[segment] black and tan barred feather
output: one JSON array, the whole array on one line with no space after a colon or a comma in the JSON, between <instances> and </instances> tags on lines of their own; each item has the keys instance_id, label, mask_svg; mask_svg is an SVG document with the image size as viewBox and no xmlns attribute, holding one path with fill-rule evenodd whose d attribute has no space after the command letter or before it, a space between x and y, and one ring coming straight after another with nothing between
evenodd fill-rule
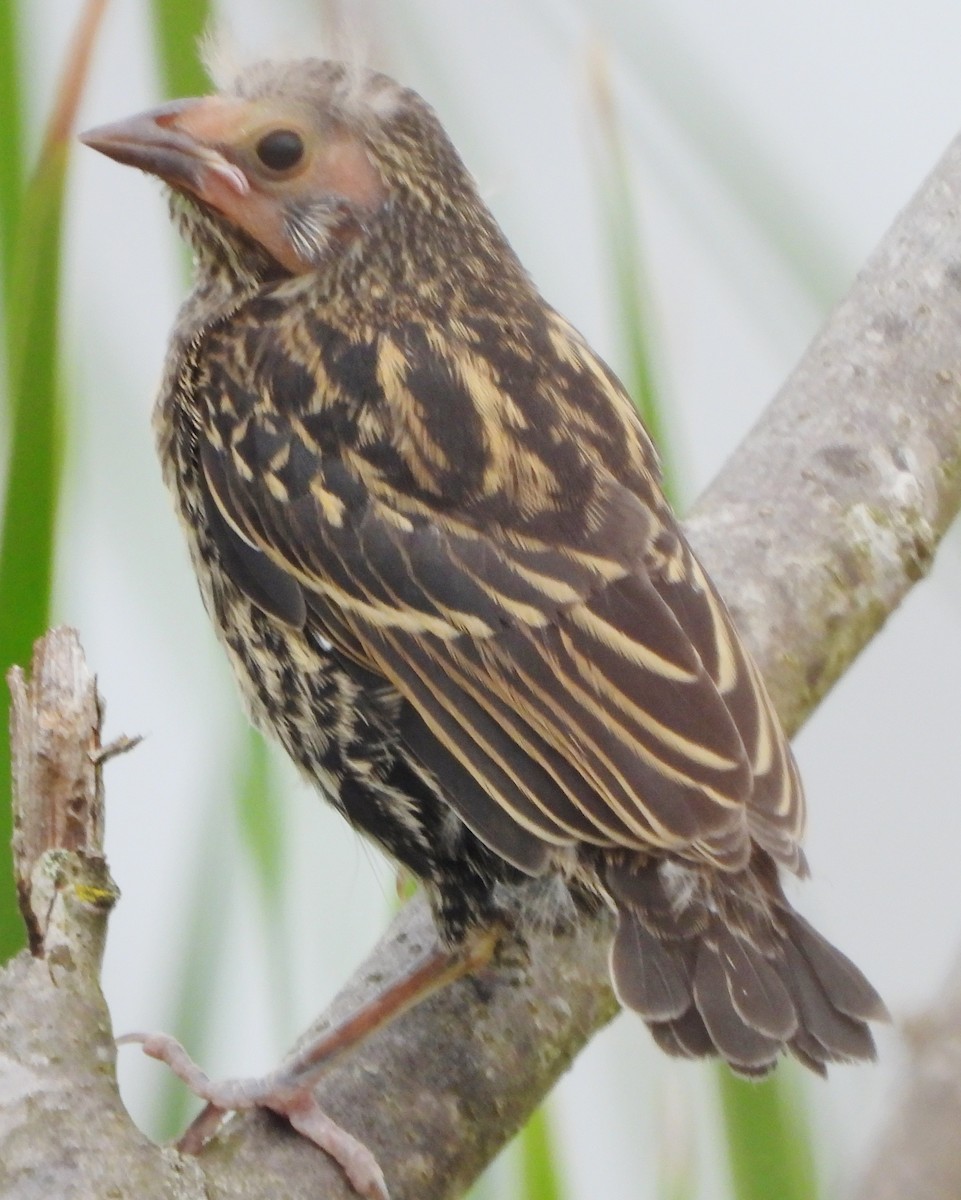
<instances>
[{"instance_id":1,"label":"black and tan barred feather","mask_svg":"<svg viewBox=\"0 0 961 1200\"><path fill-rule=\"evenodd\" d=\"M251 350L266 372L224 356L204 392L211 399L202 454L206 482L224 521L307 593L315 593L338 612L338 626L324 629L331 641L392 681L451 754L478 775L509 818L552 845L583 841L602 846L656 847L732 868L746 865L750 847L748 811L755 775L778 774L757 838L773 827L768 848L792 864L802 816L801 794L768 704L725 613L663 505L654 510L655 468L650 446L628 403L585 348L560 342L561 323L553 319L544 346L560 347L554 363L541 356L534 384L567 366L568 408L589 394L566 490L551 461L551 428L540 428L542 455L519 450L512 435L536 404L519 390L507 392L489 363L482 373L464 333L456 340L435 324L383 331L369 351L352 345L331 355L343 335L289 347L277 377L270 372L273 354ZM353 387L366 397L367 429L327 453L308 430L329 396L342 405L341 393L320 376L327 359L354 364ZM618 416L623 479L615 478L599 448L591 410L600 411L599 389ZM453 405L454 421L438 420L442 398L463 388L474 425ZM259 308L251 314L264 345L275 351L283 336ZM487 728L492 723L510 734L510 750L499 749ZM696 610L700 652L682 623ZM237 400L245 381L251 398ZM211 343L208 370L218 361Z\"/></svg>"},{"instance_id":2,"label":"black and tan barred feather","mask_svg":"<svg viewBox=\"0 0 961 1200\"><path fill-rule=\"evenodd\" d=\"M867 1025L884 1007L861 973L792 911L778 883L777 865L802 873L803 796L794 760L757 670L663 497L654 449L621 385L576 332L544 303L519 265L428 106L381 75L350 79L334 64L306 63L261 70L237 87L245 104L316 115L316 136L355 137L379 172L386 199L376 211L343 204L344 222L315 246L317 265L292 275L222 216L189 197L177 199L178 220L199 253L201 276L175 339L157 417L161 448L207 602L253 712L353 821L424 878L435 897L442 932L453 939L492 914L497 887L553 872L607 900L618 916L611 962L615 988L671 1054L719 1054L747 1075L767 1071L785 1046L813 1069L874 1052ZM312 228L302 196L283 211L300 255Z\"/></svg>"}]
</instances>

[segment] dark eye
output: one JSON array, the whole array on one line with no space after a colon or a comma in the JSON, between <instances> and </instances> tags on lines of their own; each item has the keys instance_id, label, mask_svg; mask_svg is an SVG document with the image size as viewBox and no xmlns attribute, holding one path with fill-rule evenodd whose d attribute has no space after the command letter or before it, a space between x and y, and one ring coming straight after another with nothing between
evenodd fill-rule
<instances>
[{"instance_id":1,"label":"dark eye","mask_svg":"<svg viewBox=\"0 0 961 1200\"><path fill-rule=\"evenodd\" d=\"M257 143L256 152L260 160L265 166L274 171L285 171L297 165L303 157L305 147L301 135L292 130L279 129L267 134Z\"/></svg>"}]
</instances>

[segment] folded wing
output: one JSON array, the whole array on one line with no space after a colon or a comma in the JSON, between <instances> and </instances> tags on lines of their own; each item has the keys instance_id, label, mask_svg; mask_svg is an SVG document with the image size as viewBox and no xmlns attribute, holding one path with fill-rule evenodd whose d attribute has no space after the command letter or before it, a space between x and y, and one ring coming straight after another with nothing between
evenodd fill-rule
<instances>
[{"instance_id":1,"label":"folded wing","mask_svg":"<svg viewBox=\"0 0 961 1200\"><path fill-rule=\"evenodd\" d=\"M512 521L512 507L489 492L452 503L391 475L381 443L361 429L340 445L319 445L317 415L336 388L314 362L291 395L291 371L261 380L273 407L249 405L244 420L231 426L223 411L238 412L233 381L212 408L200 443L203 471L227 568L252 601L291 625L313 622L342 653L390 680L408 703L400 730L410 752L437 777L460 817L499 853L531 873L544 868L552 848L580 843L641 849L655 847L736 870L746 864L752 836L780 860L797 868L801 797L793 762L755 668L741 646L728 615L666 509L594 463L585 519L571 520L545 496L539 513L527 490L527 513ZM389 396L414 370L421 393L433 364L430 386L433 403L465 379L443 356L436 337L419 339L420 361L385 370L373 351L366 396L391 414L411 412L411 395ZM614 386L596 365L568 385L594 390Z\"/></svg>"}]
</instances>

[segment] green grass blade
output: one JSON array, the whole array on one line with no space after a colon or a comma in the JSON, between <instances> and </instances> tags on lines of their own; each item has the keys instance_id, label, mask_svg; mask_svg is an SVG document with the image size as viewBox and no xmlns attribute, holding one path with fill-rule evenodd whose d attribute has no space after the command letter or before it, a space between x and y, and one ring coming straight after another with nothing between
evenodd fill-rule
<instances>
[{"instance_id":1,"label":"green grass blade","mask_svg":"<svg viewBox=\"0 0 961 1200\"><path fill-rule=\"evenodd\" d=\"M259 734L247 729L242 734L242 749L233 761L238 762L232 790L236 828L254 874L265 928L271 932L266 939L267 969L274 1006L274 1022L279 1035L289 1035L289 963L283 915L283 830L280 807L270 795L271 772L269 750ZM211 88L199 56L200 44L211 20L211 4L195 0L157 0L152 4L154 43L165 90L172 97L204 94ZM203 1055L204 1034L213 1019L202 997L210 994L209 977L220 969L220 941L211 944L208 956L190 950L179 989L178 1016L188 1019L195 1053ZM182 1113L182 1100L167 1096L173 1107L164 1117L164 1125L173 1126ZM203 922L210 897L201 881L196 899L198 918Z\"/></svg>"},{"instance_id":2,"label":"green grass blade","mask_svg":"<svg viewBox=\"0 0 961 1200\"><path fill-rule=\"evenodd\" d=\"M210 83L198 54L199 45L211 22L211 6L208 0L153 0L152 6L155 47L165 91L171 98L201 95L210 90Z\"/></svg>"},{"instance_id":3,"label":"green grass blade","mask_svg":"<svg viewBox=\"0 0 961 1200\"><path fill-rule=\"evenodd\" d=\"M822 311L835 302L848 280L839 244L828 223L816 216L811 198L805 195L804 178L796 178L762 139L753 123L736 105L725 88L672 23L669 7L625 3L621 0L593 0L593 16L641 92L646 106L662 109L691 149L693 159L713 172L759 237L763 238L799 288ZM655 147L650 146L663 184L667 183L676 202L730 271L734 263L717 228ZM562 4L555 0L532 0L544 34L562 45L564 24L578 8L572 1Z\"/></svg>"},{"instance_id":4,"label":"green grass blade","mask_svg":"<svg viewBox=\"0 0 961 1200\"><path fill-rule=\"evenodd\" d=\"M625 364L622 377L659 451L665 491L672 503L678 503L679 483L676 456L665 418L654 353L652 306L638 223L638 203L632 188L629 167L604 59L598 49L591 62L591 76L595 113L594 127L599 135L594 148L602 219L602 239L606 242L612 277L612 287Z\"/></svg>"},{"instance_id":5,"label":"green grass blade","mask_svg":"<svg viewBox=\"0 0 961 1200\"><path fill-rule=\"evenodd\" d=\"M794 178L760 137L755 123L740 110L729 93L678 30L667 6L625 5L614 0L602 0L600 12L608 12L621 37L617 44L634 76L671 117L680 133L689 140L698 162L714 171L746 216L753 230L765 239L798 284L818 307L824 309L835 301L847 282L839 266L844 260L828 224L816 217L811 195L805 195L804 178Z\"/></svg>"},{"instance_id":6,"label":"green grass blade","mask_svg":"<svg viewBox=\"0 0 961 1200\"><path fill-rule=\"evenodd\" d=\"M283 865L283 834L278 805L264 802L270 791L270 758L268 746L260 734L252 730L245 741L242 763L234 788L235 811L242 840L251 860L256 862L262 903L268 917L279 917L278 903L284 876Z\"/></svg>"},{"instance_id":7,"label":"green grass blade","mask_svg":"<svg viewBox=\"0 0 961 1200\"><path fill-rule=\"evenodd\" d=\"M258 889L274 1023L278 1037L284 1040L291 1035L293 1017L289 1002L292 996L290 972L293 956L289 933L291 927L285 916L285 850L283 808L275 795L270 748L257 730L245 730L238 774L234 782L233 793L235 823Z\"/></svg>"},{"instance_id":8,"label":"green grass blade","mask_svg":"<svg viewBox=\"0 0 961 1200\"><path fill-rule=\"evenodd\" d=\"M565 1193L561 1173L558 1168L551 1122L547 1106L543 1105L531 1116L519 1137L520 1175L522 1187L520 1193L524 1200L563 1200Z\"/></svg>"},{"instance_id":9,"label":"green grass blade","mask_svg":"<svg viewBox=\"0 0 961 1200\"><path fill-rule=\"evenodd\" d=\"M217 996L217 984L224 967L223 948L226 944L231 911L230 884L233 872L228 870L224 855L225 838L222 830L223 812L210 806L195 847L196 868L192 873L192 893L184 909L190 933L181 967L181 974L171 1026L190 1053L202 1059L203 1048L210 1043L215 1016L209 997ZM159 1141L171 1140L180 1134L198 1109L198 1100L171 1072L164 1070L160 1073L151 1132Z\"/></svg>"},{"instance_id":10,"label":"green grass blade","mask_svg":"<svg viewBox=\"0 0 961 1200\"><path fill-rule=\"evenodd\" d=\"M50 611L56 520L62 466L59 389L59 294L63 203L74 118L104 3L91 0L84 10L60 82L60 88L36 166L17 209L19 217L9 241L13 248L5 297L9 439L9 462L0 531L0 664L29 663L34 640L44 632ZM11 870L0 865L0 961L22 946L23 932L14 900ZM6 858L11 837L11 808L5 794L0 801L0 852ZM0 738L0 776L6 794L10 773L9 745L5 735Z\"/></svg>"},{"instance_id":11,"label":"green grass blade","mask_svg":"<svg viewBox=\"0 0 961 1200\"><path fill-rule=\"evenodd\" d=\"M598 176L602 190L604 229L613 266L613 278L628 366L626 381L661 454L666 492L674 504L678 502L679 478L655 378L648 287L637 229L637 206L630 184L630 175L603 60L599 58L594 63L594 90L601 140ZM719 1068L721 1107L727 1135L727 1148L737 1200L759 1200L777 1195L780 1200L815 1200L815 1176L810 1140L799 1093L785 1070L761 1085L745 1084L724 1067ZM664 1188L664 1195L674 1195L674 1186Z\"/></svg>"},{"instance_id":12,"label":"green grass blade","mask_svg":"<svg viewBox=\"0 0 961 1200\"><path fill-rule=\"evenodd\" d=\"M63 178L68 151L61 145L46 154L27 188L8 291L8 369L10 408L10 457L0 539L0 663L29 663L33 642L46 628L49 617L57 504L61 482L60 409L58 402L57 313ZM0 866L0 961L19 950L25 938L14 898L11 871ZM0 843L6 861L12 833L10 800L5 796L0 803ZM0 740L0 778L10 778L9 746L5 734Z\"/></svg>"},{"instance_id":13,"label":"green grass blade","mask_svg":"<svg viewBox=\"0 0 961 1200\"><path fill-rule=\"evenodd\" d=\"M799 1079L785 1063L774 1075L759 1083L739 1079L726 1068L718 1067L717 1074L733 1192L735 1200L817 1200L819 1190L809 1125L805 1115Z\"/></svg>"},{"instance_id":14,"label":"green grass blade","mask_svg":"<svg viewBox=\"0 0 961 1200\"><path fill-rule=\"evenodd\" d=\"M0 259L3 269L5 284L8 280L12 264L15 228L17 223L23 187L23 140L22 119L23 107L18 66L19 27L18 8L13 0L0 4Z\"/></svg>"},{"instance_id":15,"label":"green grass blade","mask_svg":"<svg viewBox=\"0 0 961 1200\"><path fill-rule=\"evenodd\" d=\"M222 827L226 810L210 805L197 848L191 896L185 907L185 926L190 930L176 985L171 989L175 998L171 1026L193 1055L202 1061L217 1019L218 982L225 970L224 948L228 945L228 924L233 907L228 898L243 882L230 855L231 838L225 837ZM237 754L229 757L236 765L231 782L235 823L250 854L260 886L263 914L268 923L267 954L279 1036L290 1037L290 1015L283 1006L291 992L286 983L289 961L282 908L282 877L283 849L276 806L265 803L270 777L270 750L258 733L241 729ZM197 1101L175 1077L165 1071L158 1093L154 1134L163 1141L178 1136L197 1107Z\"/></svg>"}]
</instances>

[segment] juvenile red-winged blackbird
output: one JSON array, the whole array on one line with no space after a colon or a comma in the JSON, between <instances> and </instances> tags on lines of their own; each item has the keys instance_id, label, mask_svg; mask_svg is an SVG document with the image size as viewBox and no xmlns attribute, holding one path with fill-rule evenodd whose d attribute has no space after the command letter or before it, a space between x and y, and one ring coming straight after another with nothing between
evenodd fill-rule
<instances>
[{"instance_id":1,"label":"juvenile red-winged blackbird","mask_svg":"<svg viewBox=\"0 0 961 1200\"><path fill-rule=\"evenodd\" d=\"M345 817L425 882L441 938L454 952L519 908L517 894L554 881L610 905L618 919L610 963L616 991L670 1054L718 1054L746 1075L766 1073L785 1048L818 1072L828 1063L873 1056L868 1020L883 1017L883 1004L859 971L791 909L778 884L778 866L802 873L803 798L793 759L758 673L663 497L653 446L618 380L533 287L429 106L386 76L307 60L250 68L224 94L170 105L85 135L90 146L167 181L175 220L196 254L197 282L176 323L155 418L160 451L206 604L255 723L278 740Z\"/></svg>"}]
</instances>

